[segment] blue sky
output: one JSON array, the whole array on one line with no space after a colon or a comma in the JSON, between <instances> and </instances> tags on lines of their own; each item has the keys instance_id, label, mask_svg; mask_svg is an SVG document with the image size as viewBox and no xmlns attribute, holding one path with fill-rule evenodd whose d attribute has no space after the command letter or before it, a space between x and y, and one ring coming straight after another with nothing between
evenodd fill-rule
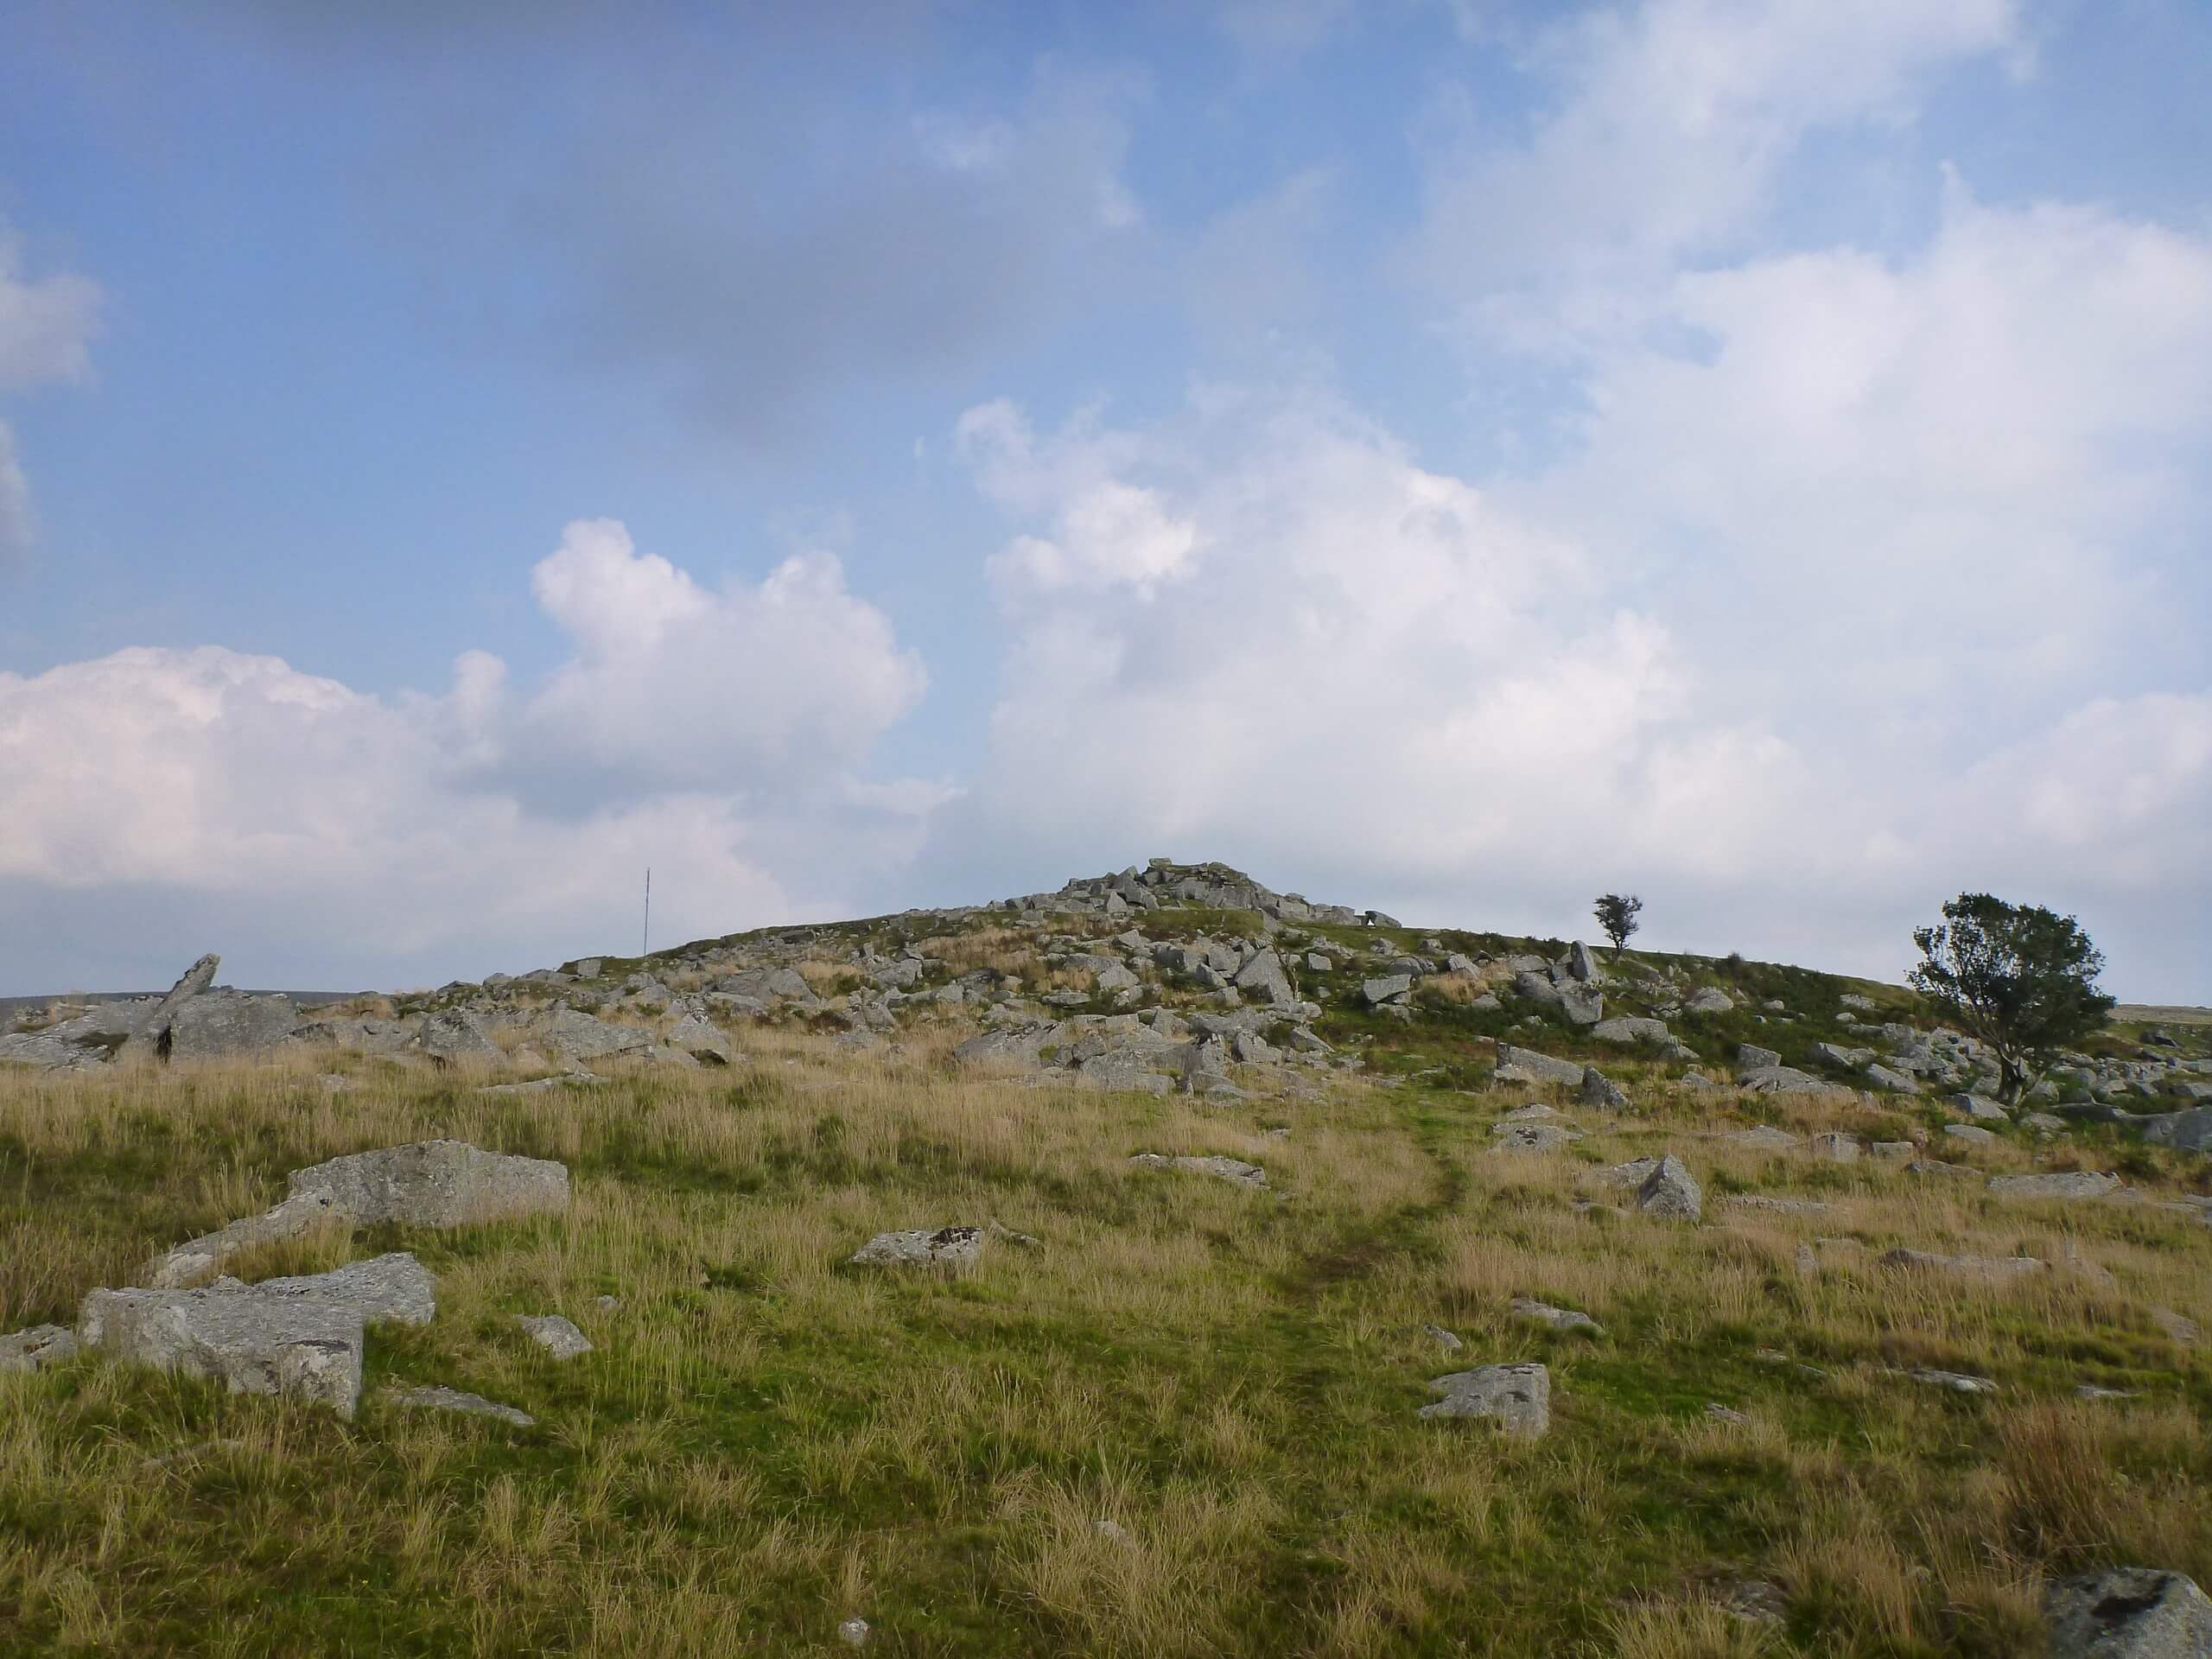
<instances>
[{"instance_id":1,"label":"blue sky","mask_svg":"<svg viewBox=\"0 0 2212 1659\"><path fill-rule=\"evenodd\" d=\"M0 28L0 992L160 982L209 947L243 983L404 984L522 967L625 941L649 861L665 937L1020 892L1160 853L1233 860L1274 883L1446 923L1573 934L1600 888L1643 891L1649 942L1895 975L1942 897L1980 886L2080 913L2129 997L2212 1001L2212 10L2189 2L1668 0L1585 7L1403 0L1090 6L857 0L820 6L387 5L350 21L273 0L174 10L29 4Z\"/></svg>"}]
</instances>

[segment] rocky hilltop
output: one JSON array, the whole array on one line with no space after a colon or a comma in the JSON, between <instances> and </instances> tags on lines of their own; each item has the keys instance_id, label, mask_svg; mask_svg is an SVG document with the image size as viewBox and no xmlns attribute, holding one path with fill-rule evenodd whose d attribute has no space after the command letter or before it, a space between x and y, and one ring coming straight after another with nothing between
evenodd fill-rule
<instances>
[{"instance_id":1,"label":"rocky hilltop","mask_svg":"<svg viewBox=\"0 0 2212 1659\"><path fill-rule=\"evenodd\" d=\"M1153 863L988 904L765 931L319 1007L222 986L209 955L163 995L49 1007L0 1039L0 1649L199 1652L207 1631L251 1631L241 1651L1220 1653L1742 1654L2137 1656L2212 1653L2212 1451L2201 1430L2212 1305L2212 1030L2119 1020L2019 1103L1999 1100L1995 1058L1902 988L1784 966L1424 926L1272 889L1226 865Z\"/></svg>"},{"instance_id":2,"label":"rocky hilltop","mask_svg":"<svg viewBox=\"0 0 2212 1659\"><path fill-rule=\"evenodd\" d=\"M0 1060L49 1070L235 1058L301 1045L442 1066L475 1064L538 1074L490 1086L523 1090L594 1080L608 1065L723 1066L743 1063L741 1033L755 1021L828 1029L853 1048L893 1041L918 1022L974 1026L954 1052L963 1061L1061 1073L1103 1089L1236 1096L1245 1068L1267 1068L1261 1089L1297 1088L1300 1071L1389 1066L1407 1047L1392 1024L1459 1043L1458 1070L1501 1082L1567 1083L1608 1100L1607 1058L1637 1061L1683 1090L1941 1096L1971 1125L2011 1119L1994 1100L1997 1061L1970 1037L1942 1027L1902 989L1740 961L1630 952L1604 966L1584 944L1408 928L1384 912L1278 892L1230 866L1153 858L1146 866L1069 881L1057 891L843 923L772 928L688 944L637 959L605 957L302 1012L286 996L216 988L217 956L201 957L166 995L49 1008L0 1038ZM2212 1147L2212 1061L2154 1027L2071 1056L2037 1090L2044 1120L2128 1121L2170 1145Z\"/></svg>"}]
</instances>

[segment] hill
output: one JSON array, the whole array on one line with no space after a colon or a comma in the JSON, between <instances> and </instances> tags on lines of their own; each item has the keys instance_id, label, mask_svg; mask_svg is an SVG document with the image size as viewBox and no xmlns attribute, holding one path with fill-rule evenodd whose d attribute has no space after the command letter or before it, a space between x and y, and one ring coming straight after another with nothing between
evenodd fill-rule
<instances>
[{"instance_id":1,"label":"hill","mask_svg":"<svg viewBox=\"0 0 2212 1659\"><path fill-rule=\"evenodd\" d=\"M2204 1029L2113 1027L2018 1115L1976 1091L1993 1068L1900 990L1790 969L1419 927L1269 890L1231 869L1161 863L994 905L753 933L314 1010L214 987L208 961L165 998L58 1010L0 1042L1 1330L0 1496L0 1637L19 1652L1228 1654L1907 1655L2148 1651L2066 1643L2197 1612L2181 1577L2212 1582L2212 1385L2196 1337L2212 1313Z\"/></svg>"}]
</instances>

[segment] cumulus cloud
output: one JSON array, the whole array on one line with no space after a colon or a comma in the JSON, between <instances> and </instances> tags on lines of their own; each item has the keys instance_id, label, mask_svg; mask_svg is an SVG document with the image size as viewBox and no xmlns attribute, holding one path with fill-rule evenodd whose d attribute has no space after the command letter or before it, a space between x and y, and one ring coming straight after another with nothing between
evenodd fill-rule
<instances>
[{"instance_id":1,"label":"cumulus cloud","mask_svg":"<svg viewBox=\"0 0 2212 1659\"><path fill-rule=\"evenodd\" d=\"M0 220L0 393L22 391L44 383L82 380L90 373L90 344L97 322L100 291L89 279L66 271L35 276L26 275L21 238ZM29 483L17 460L13 435L6 423L0 423L0 569L22 556L31 545L33 525Z\"/></svg>"},{"instance_id":2,"label":"cumulus cloud","mask_svg":"<svg viewBox=\"0 0 2212 1659\"><path fill-rule=\"evenodd\" d=\"M921 671L879 614L845 592L833 564L796 559L757 584L706 590L666 561L637 553L620 524L573 524L536 575L540 602L572 639L575 654L527 696L515 696L499 658L468 652L442 694L379 698L269 658L226 650L135 648L28 677L0 673L0 937L21 943L0 968L47 988L80 963L122 971L113 939L41 937L28 925L70 894L76 915L134 910L130 978L144 982L213 944L251 979L339 969L358 982L520 965L622 943L633 923L639 873L652 865L664 941L842 906L866 872L910 851L917 822L944 793L921 780L869 781L857 772L873 741L919 696ZM543 743L557 730L613 772L573 811L540 804L526 766L556 764Z\"/></svg>"},{"instance_id":3,"label":"cumulus cloud","mask_svg":"<svg viewBox=\"0 0 2212 1659\"><path fill-rule=\"evenodd\" d=\"M988 760L971 798L945 814L938 844L973 858L1018 860L1041 845L1062 862L1117 863L1137 851L1205 849L1325 892L1371 893L1433 917L1549 931L1586 931L1588 893L1624 883L1667 895L1677 945L1751 950L1889 974L1898 968L1910 925L1955 887L2007 879L2030 897L2083 906L2144 977L2191 972L2169 906L2207 902L2198 829L2212 805L2202 695L2094 697L2096 657L2041 711L1988 699L1951 709L1886 692L1854 702L1849 690L1974 632L1948 614L1917 626L1910 595L1891 594L1891 631L1858 638L1853 658L1808 654L1804 639L1828 637L1783 587L1726 611L1642 579L1633 543L1588 537L1541 493L1516 501L1422 467L1390 435L1327 399L1211 390L1157 427L1104 429L1084 418L1040 439L1014 409L988 405L963 422L981 483L1023 525L997 558L1029 576L1030 547L1109 485L1143 497L1154 518L1186 527L1186 548L1172 585L1098 554L1086 585L1027 579L1001 591L1010 641ZM1770 699L1746 694L1745 653L1810 690ZM1979 741L1961 741L1946 715L1969 711ZM1950 576L1931 565L1926 584L1948 604ZM1977 481L1951 480L1963 516ZM1921 510L1900 491L1901 522Z\"/></svg>"},{"instance_id":4,"label":"cumulus cloud","mask_svg":"<svg viewBox=\"0 0 2212 1659\"><path fill-rule=\"evenodd\" d=\"M848 591L836 557L819 551L787 558L759 583L706 589L662 556L638 552L621 524L602 519L569 524L558 550L535 568L532 588L543 609L574 641L575 652L530 700L521 716L531 765L550 766L556 755L588 762L594 770L662 788L707 788L740 776L759 786L811 780L858 765L879 734L918 704L926 681L918 657L899 648L888 618Z\"/></svg>"},{"instance_id":5,"label":"cumulus cloud","mask_svg":"<svg viewBox=\"0 0 2212 1659\"><path fill-rule=\"evenodd\" d=\"M1682 259L1732 250L1767 209L1781 172L1810 132L1843 123L1909 119L1916 90L1936 70L1975 56L2022 52L2018 0L1964 0L1938 7L1895 0L1836 6L1820 0L1643 0L1637 4L1589 10L1541 36L1525 64L1560 92L1517 142L1466 133L1437 145L1429 159L1427 210L1414 257L1425 278L1492 332L1504 331L1522 344L1557 344L1556 334L1618 327L1637 284Z\"/></svg>"}]
</instances>

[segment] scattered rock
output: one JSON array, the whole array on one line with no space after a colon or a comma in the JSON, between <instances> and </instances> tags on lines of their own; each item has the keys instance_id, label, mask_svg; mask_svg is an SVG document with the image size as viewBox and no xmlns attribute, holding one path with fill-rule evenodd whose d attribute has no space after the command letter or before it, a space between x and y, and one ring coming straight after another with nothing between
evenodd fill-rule
<instances>
[{"instance_id":1,"label":"scattered rock","mask_svg":"<svg viewBox=\"0 0 2212 1659\"><path fill-rule=\"evenodd\" d=\"M1368 979L1362 982L1362 997L1370 1007L1405 1001L1413 985L1412 976L1405 973Z\"/></svg>"},{"instance_id":2,"label":"scattered rock","mask_svg":"<svg viewBox=\"0 0 2212 1659\"><path fill-rule=\"evenodd\" d=\"M0 1338L0 1372L35 1372L73 1359L80 1350L77 1334L65 1327L51 1324L35 1326Z\"/></svg>"},{"instance_id":3,"label":"scattered rock","mask_svg":"<svg viewBox=\"0 0 2212 1659\"><path fill-rule=\"evenodd\" d=\"M1556 1084L1572 1087L1579 1087L1588 1067L1583 1062L1563 1060L1501 1041L1497 1043L1497 1080L1532 1084Z\"/></svg>"},{"instance_id":4,"label":"scattered rock","mask_svg":"<svg viewBox=\"0 0 2212 1659\"><path fill-rule=\"evenodd\" d=\"M2152 1318L2171 1341L2179 1346L2195 1346L2199 1340L2200 1330L2196 1321L2171 1310L2161 1307L2152 1307L2148 1311Z\"/></svg>"},{"instance_id":5,"label":"scattered rock","mask_svg":"<svg viewBox=\"0 0 2212 1659\"><path fill-rule=\"evenodd\" d=\"M1206 1174L1253 1188L1265 1187L1268 1183L1264 1170L1259 1166L1223 1155L1198 1156L1168 1156L1149 1153L1135 1154L1128 1160L1133 1166L1152 1169L1187 1171Z\"/></svg>"},{"instance_id":6,"label":"scattered rock","mask_svg":"<svg viewBox=\"0 0 2212 1659\"><path fill-rule=\"evenodd\" d=\"M1688 1011L1698 1014L1724 1014L1732 1011L1735 1006L1733 1000L1717 988L1707 987L1696 991L1683 1005Z\"/></svg>"},{"instance_id":7,"label":"scattered rock","mask_svg":"<svg viewBox=\"0 0 2212 1659\"><path fill-rule=\"evenodd\" d=\"M1860 1146L1856 1137L1847 1134L1832 1132L1813 1135L1808 1147L1814 1156L1830 1161L1841 1162L1854 1162L1859 1158Z\"/></svg>"},{"instance_id":8,"label":"scattered rock","mask_svg":"<svg viewBox=\"0 0 2212 1659\"><path fill-rule=\"evenodd\" d=\"M486 1151L456 1140L437 1140L344 1156L292 1173L289 1183L292 1199L324 1194L334 1211L358 1224L397 1224L444 1227L564 1211L569 1201L569 1172L558 1162Z\"/></svg>"},{"instance_id":9,"label":"scattered rock","mask_svg":"<svg viewBox=\"0 0 2212 1659\"><path fill-rule=\"evenodd\" d=\"M837 1627L838 1637L848 1645L855 1648L864 1647L870 1639L871 1627L865 1618L855 1617L842 1621Z\"/></svg>"},{"instance_id":10,"label":"scattered rock","mask_svg":"<svg viewBox=\"0 0 2212 1659\"><path fill-rule=\"evenodd\" d=\"M493 1064L505 1059L505 1053L491 1038L481 1020L467 1008L451 1007L436 1011L426 1017L415 1041L421 1051L441 1064L474 1061Z\"/></svg>"},{"instance_id":11,"label":"scattered rock","mask_svg":"<svg viewBox=\"0 0 2212 1659\"><path fill-rule=\"evenodd\" d=\"M1593 1065L1586 1065L1583 1070L1577 1098L1584 1105L1601 1109L1624 1110L1629 1107L1629 1098L1624 1090L1607 1077Z\"/></svg>"},{"instance_id":12,"label":"scattered rock","mask_svg":"<svg viewBox=\"0 0 2212 1659\"><path fill-rule=\"evenodd\" d=\"M2047 1591L2044 1611L2049 1627L2050 1659L2200 1659L2212 1652L2212 1602L2192 1580L2179 1573L2122 1567L2083 1574L2060 1581Z\"/></svg>"},{"instance_id":13,"label":"scattered rock","mask_svg":"<svg viewBox=\"0 0 2212 1659\"><path fill-rule=\"evenodd\" d=\"M1747 1426L1752 1421L1747 1414L1719 1402L1707 1402L1705 1409L1707 1417L1731 1426Z\"/></svg>"},{"instance_id":14,"label":"scattered rock","mask_svg":"<svg viewBox=\"0 0 2212 1659\"><path fill-rule=\"evenodd\" d=\"M1726 1138L1736 1143L1769 1150L1780 1151L1796 1150L1802 1144L1799 1136L1772 1126L1762 1125L1751 1129L1730 1133Z\"/></svg>"},{"instance_id":15,"label":"scattered rock","mask_svg":"<svg viewBox=\"0 0 2212 1659\"><path fill-rule=\"evenodd\" d=\"M1582 1137L1580 1132L1548 1123L1521 1123L1500 1122L1493 1125L1494 1151L1546 1153L1560 1151Z\"/></svg>"},{"instance_id":16,"label":"scattered rock","mask_svg":"<svg viewBox=\"0 0 2212 1659\"><path fill-rule=\"evenodd\" d=\"M213 1058L266 1052L286 1041L298 1020L290 998L281 995L254 996L235 991L209 991L179 1004L169 1020L164 1054L171 1059Z\"/></svg>"},{"instance_id":17,"label":"scattered rock","mask_svg":"<svg viewBox=\"0 0 2212 1659\"><path fill-rule=\"evenodd\" d=\"M2073 1172L2005 1175L1991 1178L1987 1189L1994 1194L2024 1198L2080 1199L2103 1198L2113 1192L2123 1185L2118 1174L2080 1171Z\"/></svg>"},{"instance_id":18,"label":"scattered rock","mask_svg":"<svg viewBox=\"0 0 2212 1659\"><path fill-rule=\"evenodd\" d=\"M518 1316L516 1322L524 1333L557 1360L565 1361L591 1351L594 1346L574 1323L560 1314L537 1316Z\"/></svg>"},{"instance_id":19,"label":"scattered rock","mask_svg":"<svg viewBox=\"0 0 2212 1659\"><path fill-rule=\"evenodd\" d=\"M267 1279L245 1287L257 1294L321 1301L355 1312L366 1325L386 1321L408 1325L429 1324L435 1313L435 1277L410 1253L394 1252L316 1274ZM236 1281L222 1281L218 1285L236 1284Z\"/></svg>"},{"instance_id":20,"label":"scattered rock","mask_svg":"<svg viewBox=\"0 0 2212 1659\"><path fill-rule=\"evenodd\" d=\"M1425 1333L1447 1352L1459 1352L1464 1349L1464 1342L1455 1333L1433 1324L1426 1324L1422 1328Z\"/></svg>"},{"instance_id":21,"label":"scattered rock","mask_svg":"<svg viewBox=\"0 0 2212 1659\"><path fill-rule=\"evenodd\" d=\"M1943 1125L1943 1133L1952 1139L1969 1145L1984 1146L1994 1144L1998 1138L1992 1131L1970 1124L1951 1123Z\"/></svg>"},{"instance_id":22,"label":"scattered rock","mask_svg":"<svg viewBox=\"0 0 2212 1659\"><path fill-rule=\"evenodd\" d=\"M667 1046L691 1056L704 1064L727 1066L734 1063L734 1052L729 1038L709 1020L696 1014L686 1014L671 1027L666 1040Z\"/></svg>"},{"instance_id":23,"label":"scattered rock","mask_svg":"<svg viewBox=\"0 0 2212 1659\"><path fill-rule=\"evenodd\" d=\"M1422 1418L1490 1417L1498 1421L1504 1433L1521 1438L1538 1438L1548 1430L1549 1379L1547 1368L1538 1363L1487 1366L1434 1379L1428 1387L1444 1398L1420 1409Z\"/></svg>"},{"instance_id":24,"label":"scattered rock","mask_svg":"<svg viewBox=\"0 0 2212 1659\"><path fill-rule=\"evenodd\" d=\"M1948 1255L1897 1247L1880 1256L1881 1264L1890 1267L1946 1272L1981 1277L1997 1282L2009 1281L2047 1271L2048 1264L2039 1259L2027 1256L1991 1257L1969 1255Z\"/></svg>"},{"instance_id":25,"label":"scattered rock","mask_svg":"<svg viewBox=\"0 0 2212 1659\"><path fill-rule=\"evenodd\" d=\"M970 1266L979 1259L986 1242L982 1228L955 1224L936 1230L915 1229L878 1233L849 1259L854 1265L923 1265Z\"/></svg>"},{"instance_id":26,"label":"scattered rock","mask_svg":"<svg viewBox=\"0 0 2212 1659\"><path fill-rule=\"evenodd\" d=\"M1516 1297L1511 1303L1511 1310L1516 1316L1546 1324L1560 1332L1586 1331L1594 1336L1603 1336L1602 1327L1591 1317L1578 1311L1561 1308L1524 1297Z\"/></svg>"},{"instance_id":27,"label":"scattered rock","mask_svg":"<svg viewBox=\"0 0 2212 1659\"><path fill-rule=\"evenodd\" d=\"M1936 1369L1922 1367L1910 1370L1908 1374L1913 1380L1961 1394L1995 1394L1998 1385L1990 1379Z\"/></svg>"},{"instance_id":28,"label":"scattered rock","mask_svg":"<svg viewBox=\"0 0 2212 1659\"><path fill-rule=\"evenodd\" d=\"M1780 1067L1783 1062L1778 1052L1751 1044L1743 1044L1738 1046L1736 1059L1739 1072L1747 1073Z\"/></svg>"},{"instance_id":29,"label":"scattered rock","mask_svg":"<svg viewBox=\"0 0 2212 1659\"><path fill-rule=\"evenodd\" d=\"M350 1419L359 1403L364 1324L359 1310L304 1297L259 1294L245 1287L218 1287L195 1290L98 1289L85 1299L77 1335L86 1347L100 1349L117 1360L222 1380L235 1392L283 1395L327 1406Z\"/></svg>"},{"instance_id":30,"label":"scattered rock","mask_svg":"<svg viewBox=\"0 0 2212 1659\"><path fill-rule=\"evenodd\" d=\"M1761 1195L1732 1195L1722 1200L1730 1206L1780 1213L1800 1214L1823 1214L1831 1207L1823 1201L1787 1198Z\"/></svg>"},{"instance_id":31,"label":"scattered rock","mask_svg":"<svg viewBox=\"0 0 2212 1659\"><path fill-rule=\"evenodd\" d=\"M327 1192L298 1193L259 1216L243 1218L219 1230L180 1245L147 1264L141 1274L155 1289L175 1289L191 1286L213 1274L229 1257L251 1246L296 1237L322 1223L342 1219Z\"/></svg>"},{"instance_id":32,"label":"scattered rock","mask_svg":"<svg viewBox=\"0 0 2212 1659\"><path fill-rule=\"evenodd\" d=\"M385 1389L380 1397L406 1408L433 1409L493 1418L518 1427L535 1427L536 1418L516 1408L493 1402L480 1395L440 1385L409 1386L393 1385Z\"/></svg>"},{"instance_id":33,"label":"scattered rock","mask_svg":"<svg viewBox=\"0 0 2212 1659\"><path fill-rule=\"evenodd\" d=\"M1702 1188L1684 1166L1669 1154L1663 1157L1637 1189L1637 1207L1640 1213L1665 1218L1698 1221L1701 1213Z\"/></svg>"}]
</instances>

